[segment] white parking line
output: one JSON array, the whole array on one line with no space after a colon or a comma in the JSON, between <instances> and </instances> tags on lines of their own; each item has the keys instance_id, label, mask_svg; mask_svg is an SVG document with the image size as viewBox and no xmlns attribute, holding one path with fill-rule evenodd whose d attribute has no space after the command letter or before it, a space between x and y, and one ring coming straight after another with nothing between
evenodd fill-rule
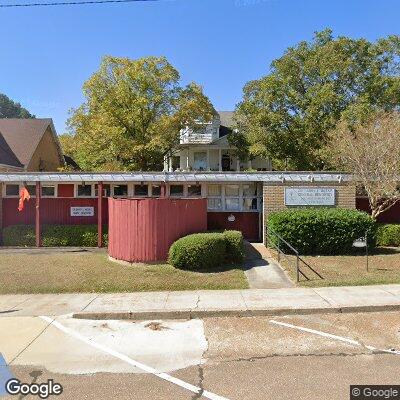
<instances>
[{"instance_id":1,"label":"white parking line","mask_svg":"<svg viewBox=\"0 0 400 400\"><path fill-rule=\"evenodd\" d=\"M160 378L197 394L201 394L202 396L211 400L229 400L226 398L207 391L203 390L199 387L193 385L165 373L159 372L153 368L134 360L122 353L95 342L88 338L64 326L57 321L46 316L40 316L40 318L54 326L63 332L95 348L121 360L135 367Z\"/></svg>"},{"instance_id":2,"label":"white parking line","mask_svg":"<svg viewBox=\"0 0 400 400\"><path fill-rule=\"evenodd\" d=\"M377 351L391 354L400 355L400 351L393 350L389 349L388 350L384 349L380 349L372 346L367 345L363 345L363 344L355 340L348 338L312 329L283 322L274 320L268 321L273 324L299 330L305 332L315 334L324 337L344 342L360 347L364 347L372 351Z\"/></svg>"}]
</instances>

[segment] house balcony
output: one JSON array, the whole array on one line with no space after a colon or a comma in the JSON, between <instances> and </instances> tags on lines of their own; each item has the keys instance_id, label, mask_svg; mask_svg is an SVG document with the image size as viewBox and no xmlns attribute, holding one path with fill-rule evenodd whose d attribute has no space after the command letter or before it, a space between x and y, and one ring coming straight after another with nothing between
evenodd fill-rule
<instances>
[{"instance_id":1,"label":"house balcony","mask_svg":"<svg viewBox=\"0 0 400 400\"><path fill-rule=\"evenodd\" d=\"M217 139L216 135L215 135L211 133L199 133L190 132L183 134L180 139L180 144L209 144L213 142L213 141Z\"/></svg>"}]
</instances>

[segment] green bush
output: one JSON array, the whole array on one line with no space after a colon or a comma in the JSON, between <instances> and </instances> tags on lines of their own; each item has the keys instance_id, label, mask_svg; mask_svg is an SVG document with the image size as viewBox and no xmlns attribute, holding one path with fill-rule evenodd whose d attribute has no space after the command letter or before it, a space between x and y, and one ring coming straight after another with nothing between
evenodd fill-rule
<instances>
[{"instance_id":1,"label":"green bush","mask_svg":"<svg viewBox=\"0 0 400 400\"><path fill-rule=\"evenodd\" d=\"M343 254L350 253L353 249L352 244L355 239L365 236L366 231L368 233L369 245L372 249L376 243L376 233L377 225L373 219L366 213L361 211L335 208L310 208L306 209L291 209L270 214L268 218L268 226L289 243L302 254L318 254L323 255L336 254ZM272 235L272 240L276 242L277 238Z\"/></svg>"},{"instance_id":2,"label":"green bush","mask_svg":"<svg viewBox=\"0 0 400 400\"><path fill-rule=\"evenodd\" d=\"M223 232L225 240L226 248L226 261L229 263L242 263L244 259L245 255L243 236L241 232L232 230L227 230Z\"/></svg>"},{"instance_id":3,"label":"green bush","mask_svg":"<svg viewBox=\"0 0 400 400\"><path fill-rule=\"evenodd\" d=\"M176 268L195 270L210 269L218 267L225 263L226 253L226 240L224 235L220 233L201 233L197 234L194 234L183 237L174 242L170 248L168 262Z\"/></svg>"},{"instance_id":4,"label":"green bush","mask_svg":"<svg viewBox=\"0 0 400 400\"><path fill-rule=\"evenodd\" d=\"M377 232L377 246L387 246L400 247L400 224L379 224Z\"/></svg>"},{"instance_id":5,"label":"green bush","mask_svg":"<svg viewBox=\"0 0 400 400\"><path fill-rule=\"evenodd\" d=\"M42 228L42 244L46 247L66 246L87 247L93 247L97 246L97 225L44 225ZM16 225L3 228L3 244L6 246L35 246L35 230L34 226L28 225ZM103 241L104 245L107 245L108 239L107 228L106 225L103 229Z\"/></svg>"}]
</instances>

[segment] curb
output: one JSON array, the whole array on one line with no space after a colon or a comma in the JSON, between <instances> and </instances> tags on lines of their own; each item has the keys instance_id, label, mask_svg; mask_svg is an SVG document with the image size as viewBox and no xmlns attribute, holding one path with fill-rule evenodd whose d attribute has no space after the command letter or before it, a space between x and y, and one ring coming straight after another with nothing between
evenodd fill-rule
<instances>
[{"instance_id":1,"label":"curb","mask_svg":"<svg viewBox=\"0 0 400 400\"><path fill-rule=\"evenodd\" d=\"M395 311L400 311L400 304L389 304L387 305L374 305L354 306L315 308L301 308L255 309L250 310L240 309L231 309L219 310L215 309L203 310L161 310L137 311L131 312L127 311L103 312L81 312L75 313L71 316L77 319L100 320L137 320L137 321L158 319L160 320L183 319L208 318L215 317L243 317L266 316L299 315L343 313L380 312L384 311L388 312Z\"/></svg>"}]
</instances>

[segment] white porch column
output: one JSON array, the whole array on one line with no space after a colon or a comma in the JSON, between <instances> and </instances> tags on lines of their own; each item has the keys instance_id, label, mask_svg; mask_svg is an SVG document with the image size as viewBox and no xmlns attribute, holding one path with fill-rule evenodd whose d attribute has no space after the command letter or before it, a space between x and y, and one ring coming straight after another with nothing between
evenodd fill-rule
<instances>
[{"instance_id":1,"label":"white porch column","mask_svg":"<svg viewBox=\"0 0 400 400\"><path fill-rule=\"evenodd\" d=\"M248 160L247 164L247 168L250 169L252 169L252 164L251 160Z\"/></svg>"},{"instance_id":2,"label":"white porch column","mask_svg":"<svg viewBox=\"0 0 400 400\"><path fill-rule=\"evenodd\" d=\"M207 171L210 171L210 151L211 150L207 149Z\"/></svg>"},{"instance_id":3,"label":"white porch column","mask_svg":"<svg viewBox=\"0 0 400 400\"><path fill-rule=\"evenodd\" d=\"M173 164L172 155L170 155L169 160L169 172L172 172L173 170Z\"/></svg>"},{"instance_id":4,"label":"white porch column","mask_svg":"<svg viewBox=\"0 0 400 400\"><path fill-rule=\"evenodd\" d=\"M223 150L219 149L219 170L221 173L222 169L222 151Z\"/></svg>"},{"instance_id":5,"label":"white porch column","mask_svg":"<svg viewBox=\"0 0 400 400\"><path fill-rule=\"evenodd\" d=\"M186 170L189 170L189 148L187 149L186 160Z\"/></svg>"},{"instance_id":6,"label":"white porch column","mask_svg":"<svg viewBox=\"0 0 400 400\"><path fill-rule=\"evenodd\" d=\"M164 172L168 171L168 164L169 160L168 155L165 155L164 160L164 166L163 170Z\"/></svg>"},{"instance_id":7,"label":"white porch column","mask_svg":"<svg viewBox=\"0 0 400 400\"><path fill-rule=\"evenodd\" d=\"M236 164L236 171L240 171L240 161L239 157L237 157Z\"/></svg>"}]
</instances>

